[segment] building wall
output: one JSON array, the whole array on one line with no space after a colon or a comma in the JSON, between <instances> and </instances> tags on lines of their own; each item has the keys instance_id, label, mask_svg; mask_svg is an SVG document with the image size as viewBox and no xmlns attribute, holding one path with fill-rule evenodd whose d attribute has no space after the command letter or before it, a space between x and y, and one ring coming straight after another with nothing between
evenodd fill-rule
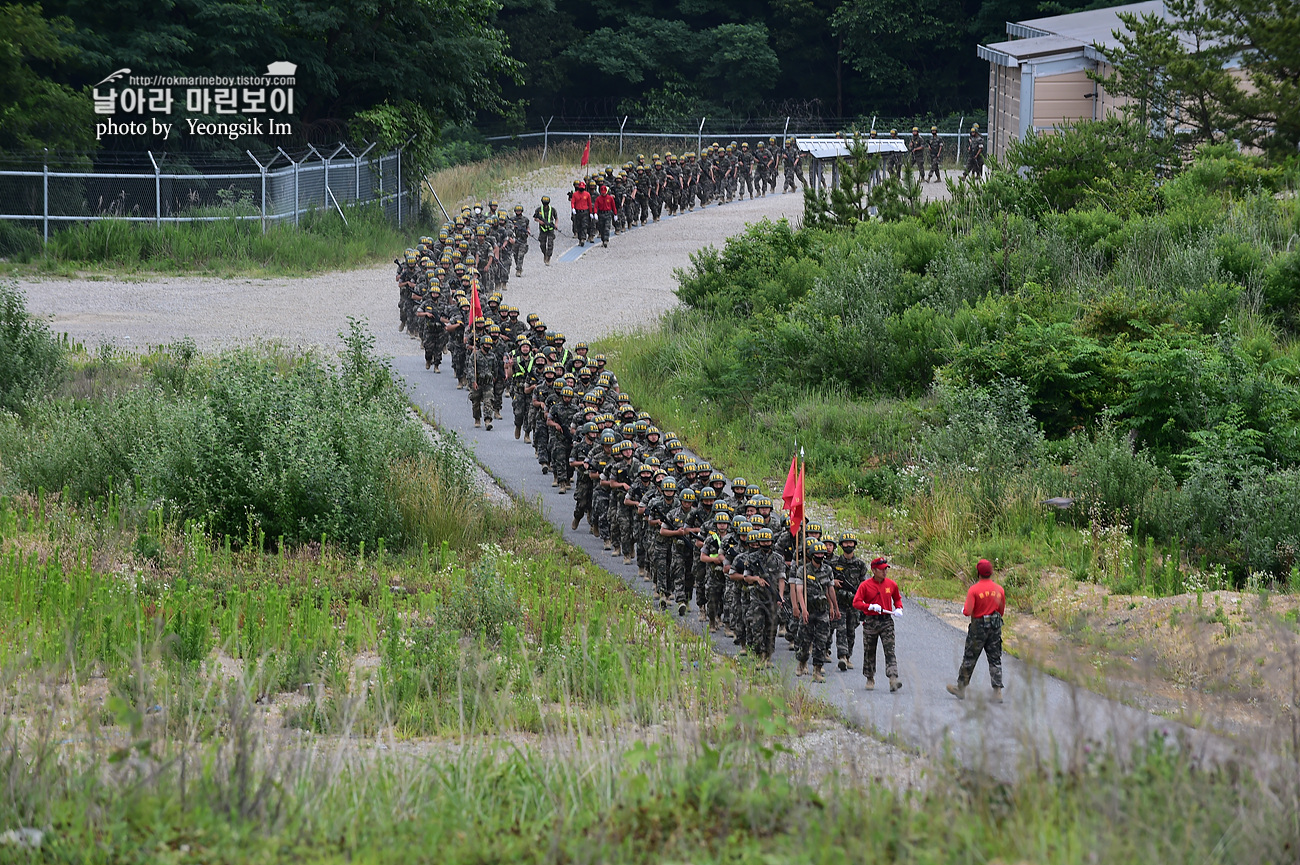
<instances>
[{"instance_id":1,"label":"building wall","mask_svg":"<svg viewBox=\"0 0 1300 865\"><path fill-rule=\"evenodd\" d=\"M990 83L989 132L993 140L990 151L998 160L1003 157L1011 140L1018 137L1019 129L1021 81L1021 70L990 63Z\"/></svg>"},{"instance_id":2,"label":"building wall","mask_svg":"<svg viewBox=\"0 0 1300 865\"><path fill-rule=\"evenodd\" d=\"M1037 77L1034 82L1033 127L1038 130L1045 130L1069 122L1094 119L1094 95L1096 87L1084 70L1052 76Z\"/></svg>"}]
</instances>

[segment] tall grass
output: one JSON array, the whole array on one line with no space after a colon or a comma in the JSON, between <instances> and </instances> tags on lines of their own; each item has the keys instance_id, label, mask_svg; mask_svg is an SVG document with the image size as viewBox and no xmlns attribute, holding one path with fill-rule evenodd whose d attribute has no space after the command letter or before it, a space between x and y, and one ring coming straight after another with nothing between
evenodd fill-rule
<instances>
[{"instance_id":1,"label":"tall grass","mask_svg":"<svg viewBox=\"0 0 1300 865\"><path fill-rule=\"evenodd\" d=\"M556 185L568 190L570 181L583 173L579 162L587 142L568 138L551 141L546 148L546 160L542 160L543 148L532 139L524 139L528 144L519 149L505 151L489 159L451 167L433 173L428 180L449 212L463 204L486 200L499 195L507 184L545 167L555 168L564 178ZM695 149L695 137L690 136L676 139L625 139L621 157L617 139L599 138L592 139L588 170L603 170L605 165L611 165L617 170L625 162L644 154L648 163L654 153L664 154L668 149L679 155Z\"/></svg>"},{"instance_id":2,"label":"tall grass","mask_svg":"<svg viewBox=\"0 0 1300 865\"><path fill-rule=\"evenodd\" d=\"M87 268L165 272L301 274L357 267L391 260L409 242L412 226L398 230L376 205L345 207L346 221L335 211L312 210L302 216L298 225L277 221L268 225L264 233L259 219L224 219L205 222L168 224L160 226L114 219L72 224L54 233L44 250L28 245L14 250L12 260L48 270Z\"/></svg>"}]
</instances>

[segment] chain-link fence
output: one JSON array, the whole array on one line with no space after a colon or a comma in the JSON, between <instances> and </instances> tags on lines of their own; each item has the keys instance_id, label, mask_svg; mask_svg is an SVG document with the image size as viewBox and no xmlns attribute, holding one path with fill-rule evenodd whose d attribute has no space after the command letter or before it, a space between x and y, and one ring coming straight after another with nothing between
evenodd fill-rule
<instances>
[{"instance_id":1,"label":"chain-link fence","mask_svg":"<svg viewBox=\"0 0 1300 865\"><path fill-rule=\"evenodd\" d=\"M534 129L486 136L486 140L496 146L542 147L545 152L552 144L565 140L601 139L607 142L617 141L620 154L634 153L648 141L669 144L682 150L698 151L706 144L772 138L783 140L787 138L833 137L839 132L850 133L855 130L864 134L874 131L878 137L886 137L892 129L905 139L915 125L928 137L931 127L936 127L949 146L945 146L945 161L955 158L959 163L967 149L971 124L978 123L985 136L985 149L992 150L986 124L986 112L981 110L968 115L954 115L946 118L910 117L856 117L852 118L780 117L711 120L705 116L689 124L653 124L630 117L542 117Z\"/></svg>"},{"instance_id":2,"label":"chain-link fence","mask_svg":"<svg viewBox=\"0 0 1300 865\"><path fill-rule=\"evenodd\" d=\"M29 157L14 168L7 164L0 172L0 221L38 230L45 242L63 224L109 219L156 224L211 221L229 219L260 221L263 232L269 225L295 223L313 209L335 210L346 218L346 207L355 204L378 204L395 224L401 225L418 215L420 178L404 176L402 148L376 156L372 147L357 150L341 144L321 150L309 145L305 151L293 154L281 150L263 162L249 152L247 163L194 165L188 162L170 171L162 154L146 153L143 160L116 157L113 164L75 171L76 160Z\"/></svg>"}]
</instances>

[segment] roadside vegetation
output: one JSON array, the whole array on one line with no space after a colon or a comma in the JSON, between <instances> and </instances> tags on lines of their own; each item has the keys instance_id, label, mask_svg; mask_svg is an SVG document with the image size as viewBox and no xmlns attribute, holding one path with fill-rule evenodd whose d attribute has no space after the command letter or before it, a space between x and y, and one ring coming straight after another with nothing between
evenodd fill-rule
<instances>
[{"instance_id":1,"label":"roadside vegetation","mask_svg":"<svg viewBox=\"0 0 1300 865\"><path fill-rule=\"evenodd\" d=\"M1223 589L1255 595L1300 589L1300 224L1295 169L1214 145L1199 148L1182 164L1171 146L1120 120L1027 137L983 183L953 185L952 201L910 206L902 188L880 198L881 220L811 195L804 226L763 222L719 248L703 249L680 274L681 307L655 328L600 344L639 403L716 464L777 489L796 443L807 451L809 496L833 509L835 522L871 531L871 544L908 564L905 592L950 599L965 593L961 575L981 556L993 559L1021 612L1048 611L1077 584L1095 585L1112 594L1188 598ZM1295 633L1284 628L1261 654L1285 650ZM1052 615L1063 629L1081 613L1071 602ZM1234 674L1231 689L1244 700L1257 695ZM1268 705L1288 706L1289 679ZM1205 686L1198 672L1181 675Z\"/></svg>"},{"instance_id":2,"label":"roadside vegetation","mask_svg":"<svg viewBox=\"0 0 1300 865\"><path fill-rule=\"evenodd\" d=\"M431 443L358 326L334 361L266 345L206 356L183 344L140 355L93 353L60 343L24 310L21 293L5 287L0 482L0 858L40 862L410 861L412 855L448 861L717 861L843 857L866 844L896 862L1032 860L1135 862L1279 862L1299 840L1295 787L1283 775L1198 768L1176 745L1157 740L1132 754L1093 754L1053 767L997 767L998 777L949 766L937 757L907 777L879 778L849 759L812 758L797 748L811 732L837 728L824 709L765 673L721 658L560 539L525 502L504 509L485 502L452 442ZM858 736L858 747L886 747Z\"/></svg>"}]
</instances>

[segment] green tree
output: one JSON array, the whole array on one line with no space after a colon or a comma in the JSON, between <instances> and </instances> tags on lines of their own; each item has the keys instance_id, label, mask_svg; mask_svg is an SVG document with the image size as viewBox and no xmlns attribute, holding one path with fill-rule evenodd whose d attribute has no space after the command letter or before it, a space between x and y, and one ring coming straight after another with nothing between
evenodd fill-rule
<instances>
[{"instance_id":1,"label":"green tree","mask_svg":"<svg viewBox=\"0 0 1300 865\"><path fill-rule=\"evenodd\" d=\"M0 103L0 151L38 150L46 146L52 149L85 149L94 145L91 101L50 76L49 71L60 68L70 60L74 52L60 40L72 31L71 23L62 17L47 21L40 5L11 4L0 6Z\"/></svg>"}]
</instances>

